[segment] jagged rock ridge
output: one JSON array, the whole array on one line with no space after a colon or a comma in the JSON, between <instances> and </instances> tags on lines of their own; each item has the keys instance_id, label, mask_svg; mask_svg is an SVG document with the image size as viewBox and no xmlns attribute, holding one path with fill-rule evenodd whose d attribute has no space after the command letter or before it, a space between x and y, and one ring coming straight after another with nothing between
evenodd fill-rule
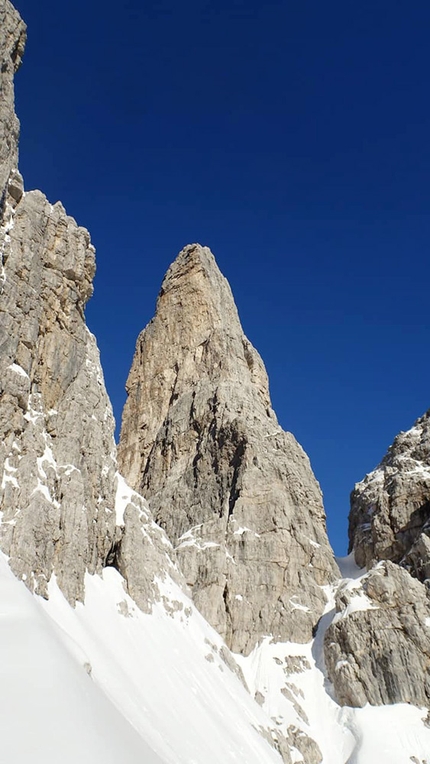
<instances>
[{"instance_id":1,"label":"jagged rock ridge","mask_svg":"<svg viewBox=\"0 0 430 764\"><path fill-rule=\"evenodd\" d=\"M420 706L430 706L430 592L429 588L430 554L430 412L426 412L409 431L399 433L378 467L357 484L351 495L351 507L349 528L350 550L359 566L370 570L354 588L341 584L336 600L337 615L326 633L325 650L327 667L338 698L342 703L357 706L405 702Z\"/></svg>"},{"instance_id":2,"label":"jagged rock ridge","mask_svg":"<svg viewBox=\"0 0 430 764\"><path fill-rule=\"evenodd\" d=\"M389 559L404 566L421 581L430 578L430 410L418 419L411 429L398 435L378 467L357 484L351 495L351 507L349 529L350 551L354 551L355 559L360 566L370 567L373 563L383 559Z\"/></svg>"},{"instance_id":3,"label":"jagged rock ridge","mask_svg":"<svg viewBox=\"0 0 430 764\"><path fill-rule=\"evenodd\" d=\"M308 641L327 601L321 588L336 577L337 569L327 539L321 493L304 452L291 434L282 430L271 407L267 377L262 360L243 333L229 285L220 272L209 249L196 244L184 248L166 274L157 303L156 316L140 335L127 384L128 398L124 409L119 449L119 465L127 480L148 499L156 521L164 528L175 547L180 565L191 588L195 602L207 620L222 634L233 651L249 652L262 635L271 634L277 639Z\"/></svg>"}]
</instances>

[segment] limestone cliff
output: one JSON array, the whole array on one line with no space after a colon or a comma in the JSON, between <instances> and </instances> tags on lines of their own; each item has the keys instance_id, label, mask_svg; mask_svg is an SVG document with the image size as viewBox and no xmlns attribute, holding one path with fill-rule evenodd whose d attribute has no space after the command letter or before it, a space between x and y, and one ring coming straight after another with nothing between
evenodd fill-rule
<instances>
[{"instance_id":1,"label":"limestone cliff","mask_svg":"<svg viewBox=\"0 0 430 764\"><path fill-rule=\"evenodd\" d=\"M335 689L337 699L341 704L361 707L368 703L375 705L398 703L411 703L418 706L430 706L430 603L427 588L410 576L408 572L389 560L378 564L351 587L342 582L336 596L336 614L325 635L325 656L328 673Z\"/></svg>"},{"instance_id":2,"label":"limestone cliff","mask_svg":"<svg viewBox=\"0 0 430 764\"><path fill-rule=\"evenodd\" d=\"M193 599L207 620L222 634L233 651L249 652L262 635L271 634L278 640L308 641L327 601L321 587L333 580L337 570L327 539L320 488L313 475L308 458L291 434L282 430L271 407L267 377L262 360L243 333L229 285L220 272L209 248L191 244L182 251L165 275L154 319L139 336L127 386L128 397L124 411L119 449L119 465L127 480L148 499L156 521L164 528L175 547L180 566L193 592Z\"/></svg>"},{"instance_id":3,"label":"limestone cliff","mask_svg":"<svg viewBox=\"0 0 430 764\"><path fill-rule=\"evenodd\" d=\"M401 702L430 706L430 592L428 586L430 568L430 412L426 412L411 429L398 435L379 466L356 485L352 493L349 532L350 548L358 565L370 571L352 591L342 582L336 600L337 614L326 635L325 644L326 664L338 698L342 703L361 706L368 702L375 705Z\"/></svg>"},{"instance_id":4,"label":"limestone cliff","mask_svg":"<svg viewBox=\"0 0 430 764\"><path fill-rule=\"evenodd\" d=\"M369 567L378 560L388 559L403 565L421 581L430 578L430 410L415 422L411 429L398 435L378 467L357 484L351 495L351 507L349 527L350 550L354 552L357 565Z\"/></svg>"},{"instance_id":5,"label":"limestone cliff","mask_svg":"<svg viewBox=\"0 0 430 764\"><path fill-rule=\"evenodd\" d=\"M84 306L91 295L95 264L94 251L88 232L67 215L61 203L51 205L40 191L23 192L22 179L17 169L18 143L18 122L14 112L13 77L23 51L25 27L9 0L0 0L0 50L2 57L0 75L0 190L2 203L0 237L1 266L0 309L0 547L8 555L11 568L31 590L47 597L47 586L53 572L70 603L84 599L84 572L100 572L105 565L114 564L125 575L129 590L144 610L155 596L154 569L158 576L173 568L164 536L154 525L141 498L133 496L117 475L113 412L105 389L96 341L85 325Z\"/></svg>"},{"instance_id":6,"label":"limestone cliff","mask_svg":"<svg viewBox=\"0 0 430 764\"><path fill-rule=\"evenodd\" d=\"M149 498L157 523L142 496L132 490L117 471L113 416L103 379L96 342L86 327L83 310L91 294L95 263L89 233L68 216L60 203L51 205L40 191L25 192L17 164L19 124L14 112L13 79L24 49L25 26L8 0L0 0L0 547L17 577L33 592L51 599L43 604L58 616L58 600L66 623L75 622L77 647L82 635L80 613L93 609L90 641L97 663L99 649L92 633L100 593L122 637L112 676L113 696L124 702L131 720L142 722L155 693L135 696L136 685L164 672L168 656L170 690L177 681L177 634L194 672L196 645L200 656L199 670L188 687L189 670L173 697L180 738L193 737L202 707L214 741L227 728L220 677L227 667L245 682L262 709L248 697L233 703L245 741L223 749L230 762L240 754L264 761L304 762L339 761L330 754L335 748L351 762L362 741L327 744L334 730L349 737L339 707L327 698L322 647L324 629L333 613L320 618L339 573L327 540L321 494L306 456L292 435L282 430L271 407L267 377L261 358L243 334L231 291L208 249L195 244L183 249L164 279L155 317L140 336L130 374L119 456L126 478ZM358 562L371 567L354 582L343 580L336 595L336 614L325 635L325 662L340 703L357 706L401 701L425 706L430 700L430 615L428 591L429 414L400 435L378 469L357 486L353 497L350 538ZM247 654L261 641L252 657L238 656L243 675L219 636L202 619L187 596L186 581L200 610L234 650ZM164 695L159 692L152 733L157 739L169 733ZM138 684L134 672L148 643L162 670L146 671ZM142 638L130 623L137 610L150 611L156 600L153 619L139 614ZM56 582L72 606L88 597L85 609L70 610L56 593ZM255 729L276 748L255 747ZM123 657L129 650L133 653L125 686ZM207 685L201 679L202 664L214 668ZM94 668L94 680L103 683L104 662ZM205 759L189 751L180 761ZM87 575L116 567L101 579ZM110 634L101 641L110 656ZM179 761L175 746L166 761ZM416 747L408 758L418 762ZM232 712L228 727L237 725ZM103 619L94 632L105 630Z\"/></svg>"},{"instance_id":7,"label":"limestone cliff","mask_svg":"<svg viewBox=\"0 0 430 764\"><path fill-rule=\"evenodd\" d=\"M154 619L170 637L164 644L151 645L161 665L176 660L175 629L183 649L190 652L193 642L203 664L213 673L209 685L223 690L222 673L228 671L232 685L245 694L242 674L224 644L219 647L213 641L218 638L195 610L189 598L170 543L162 529L156 525L143 498L130 489L117 470L113 414L104 383L96 341L85 325L84 308L91 294L95 265L94 250L88 232L67 215L61 203L51 205L40 191L25 192L17 166L18 122L14 114L13 75L23 51L25 27L8 0L0 0L0 152L1 210L0 243L1 264L0 313L0 550L6 554L13 573L34 593L48 599L57 625L60 611L65 615L60 642L73 620L78 624L80 612L88 615L91 588L108 607L115 634L131 636L125 651L131 648L137 667L140 654L154 637L149 620L140 613L143 637L136 639L136 631L124 624L127 618L133 619L134 604L147 613L155 606ZM290 749L282 733L247 694L242 721L246 743L236 745L250 760L281 761L291 764ZM147 710L124 701L127 670L111 634L103 634L107 655L119 660L109 691L133 725L144 726ZM179 694L189 715L191 708L209 707L206 693L203 703L194 698L195 686L185 687ZM152 716L160 726L150 731L159 746L161 718L170 719L162 692L157 693L161 709ZM94 646L94 632L104 632L98 601L92 620L90 643ZM189 761L191 755L177 754L167 742L168 755L150 761ZM73 614L57 591L57 584L71 605L86 601L85 609ZM63 725L53 738L66 747L70 727ZM106 574L101 578L87 576L115 566L123 578ZM44 676L40 691L42 708L53 667L49 665L48 680ZM216 745L219 737L212 712L205 711ZM190 720L178 705L180 737ZM106 672L95 669L93 678L103 687ZM74 653L84 635L79 624L76 640L72 640ZM22 618L18 609L23 633L35 623ZM226 741L224 751L229 761L237 758ZM38 762L46 758L44 746L34 753ZM63 673L57 683L66 697L70 686L62 687ZM7 647L11 636L6 627L2 646ZM226 731L222 707L218 729ZM135 694L135 676L130 681L130 694ZM23 642L32 640L35 633L24 634ZM78 701L71 692L70 708ZM128 605L123 586L132 598ZM32 655L41 654L40 642ZM226 725L235 730L234 718ZM138 753L132 761L142 760Z\"/></svg>"},{"instance_id":8,"label":"limestone cliff","mask_svg":"<svg viewBox=\"0 0 430 764\"><path fill-rule=\"evenodd\" d=\"M5 0L0 1L0 60L1 64L0 77L0 223L1 225L8 200L8 196L13 198L15 194L14 187L14 178L11 174L17 167L18 151L19 123L14 108L14 75L20 65L24 49L26 37L26 27L15 8Z\"/></svg>"}]
</instances>

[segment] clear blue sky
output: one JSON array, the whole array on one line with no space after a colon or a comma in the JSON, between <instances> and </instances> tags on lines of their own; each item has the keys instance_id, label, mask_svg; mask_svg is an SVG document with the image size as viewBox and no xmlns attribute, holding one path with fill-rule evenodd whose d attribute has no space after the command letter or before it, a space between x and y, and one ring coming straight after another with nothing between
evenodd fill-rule
<instances>
[{"instance_id":1,"label":"clear blue sky","mask_svg":"<svg viewBox=\"0 0 430 764\"><path fill-rule=\"evenodd\" d=\"M326 0L283 0L264 2L253 0L76 0L72 2L15 0L30 29L27 50L17 81L17 109L22 121L21 166L27 188L40 187L53 203L59 198L79 223L88 227L97 250L96 292L87 310L88 323L98 338L107 385L119 422L125 394L124 387L138 333L151 317L164 272L183 245L196 241L211 247L235 294L245 332L262 355L268 369L274 406L282 425L293 432L308 453L324 492L330 537L337 553L345 553L349 493L354 483L375 466L398 431L407 428L430 406L429 375L430 107L427 87L430 67L430 3L426 0Z\"/></svg>"}]
</instances>

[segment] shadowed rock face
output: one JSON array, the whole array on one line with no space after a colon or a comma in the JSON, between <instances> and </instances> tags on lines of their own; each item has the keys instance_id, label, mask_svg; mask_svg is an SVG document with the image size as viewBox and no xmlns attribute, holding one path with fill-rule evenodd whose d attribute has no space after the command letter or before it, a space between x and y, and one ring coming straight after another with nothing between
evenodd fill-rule
<instances>
[{"instance_id":1,"label":"shadowed rock face","mask_svg":"<svg viewBox=\"0 0 430 764\"><path fill-rule=\"evenodd\" d=\"M351 495L351 506L349 530L350 547L359 566L371 567L374 562L385 559L400 563L422 582L430 577L430 411L423 415L411 429L398 435L379 466L356 485Z\"/></svg>"},{"instance_id":2,"label":"shadowed rock face","mask_svg":"<svg viewBox=\"0 0 430 764\"><path fill-rule=\"evenodd\" d=\"M191 244L180 253L166 275L159 295L155 317L138 338L134 360L127 383L128 398L124 409L119 450L119 465L127 480L148 499L157 522L165 529L174 546L198 608L235 651L249 652L262 634L273 634L275 638L308 641L326 603L321 587L335 578L337 570L327 539L320 489L312 473L308 458L291 434L282 430L271 407L266 374L262 360L243 333L229 285L220 272L209 249Z\"/></svg>"}]
</instances>

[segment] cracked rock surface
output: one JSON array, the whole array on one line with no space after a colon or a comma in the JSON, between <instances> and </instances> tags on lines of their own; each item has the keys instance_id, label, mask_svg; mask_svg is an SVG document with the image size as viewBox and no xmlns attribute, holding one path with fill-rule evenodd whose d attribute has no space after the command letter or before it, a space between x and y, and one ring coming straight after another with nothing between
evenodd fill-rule
<instances>
[{"instance_id":1,"label":"cracked rock surface","mask_svg":"<svg viewBox=\"0 0 430 764\"><path fill-rule=\"evenodd\" d=\"M8 192L8 182L13 180L10 173L17 167L18 161L19 122L14 109L14 76L20 65L26 41L26 27L16 10L8 0L0 0L0 140L0 222L1 224L5 208Z\"/></svg>"},{"instance_id":2,"label":"cracked rock surface","mask_svg":"<svg viewBox=\"0 0 430 764\"><path fill-rule=\"evenodd\" d=\"M428 589L405 570L390 561L380 563L361 579L356 588L349 590L341 585L336 598L336 615L325 636L325 659L329 677L333 684L338 701L343 705L361 707L368 703L375 705L399 703L409 703L419 706L430 706L430 602Z\"/></svg>"},{"instance_id":3,"label":"cracked rock surface","mask_svg":"<svg viewBox=\"0 0 430 764\"><path fill-rule=\"evenodd\" d=\"M220 272L209 248L191 244L182 251L165 275L154 318L138 338L134 359L127 383L128 398L124 409L118 457L121 470L130 484L148 499L156 521L163 527L175 547L180 566L191 589L196 605L234 651L249 653L261 635L271 633L277 639L308 641L325 605L325 597L320 587L337 578L338 571L327 539L321 493L307 457L293 435L282 430L271 407L266 370L260 357L243 332L229 285Z\"/></svg>"},{"instance_id":4,"label":"cracked rock surface","mask_svg":"<svg viewBox=\"0 0 430 764\"><path fill-rule=\"evenodd\" d=\"M104 383L96 342L85 324L84 309L93 289L95 256L88 232L67 215L61 203L51 205L40 191L24 192L23 182L17 168L19 124L14 112L13 76L21 60L25 39L25 26L8 0L0 0L0 182L1 206L0 247L0 548L8 555L11 569L33 591L47 597L50 578L55 573L60 587L71 604L84 599L84 573L100 572L106 564L115 564L126 579L128 588L143 609L150 609L150 602L158 596L154 576L163 577L167 570L180 581L179 573L175 572L170 543L151 518L145 502L128 488L117 474L113 413Z\"/></svg>"},{"instance_id":5,"label":"cracked rock surface","mask_svg":"<svg viewBox=\"0 0 430 764\"><path fill-rule=\"evenodd\" d=\"M385 559L400 563L422 582L430 577L430 410L425 415L418 419L410 430L400 433L395 439L379 466L358 483L351 495L351 509L349 521L350 550L354 551L356 562L361 567L371 567L374 562Z\"/></svg>"},{"instance_id":6,"label":"cracked rock surface","mask_svg":"<svg viewBox=\"0 0 430 764\"><path fill-rule=\"evenodd\" d=\"M369 572L363 576L359 587L348 593L348 587L341 585L336 598L337 614L326 635L325 652L327 667L339 701L345 705L362 706L367 702L376 705L404 702L422 706L430 706L430 601L429 597L430 559L430 411L417 420L411 429L398 435L377 468L356 485L352 493L349 526L350 549L358 565Z\"/></svg>"},{"instance_id":7,"label":"cracked rock surface","mask_svg":"<svg viewBox=\"0 0 430 764\"><path fill-rule=\"evenodd\" d=\"M9 217L3 230L4 279L0 305L1 389L0 416L0 461L4 465L0 503L3 513L0 535L2 549L10 558L10 564L15 573L40 594L46 594L46 585L55 569L61 588L71 602L83 598L83 579L86 568L92 573L102 568L112 541L115 527L114 501L116 464L113 436L114 426L112 413L105 389L95 340L86 327L83 315L84 305L91 294L94 271L94 251L88 233L67 216L61 204L51 205L39 191L22 194L15 205L9 207Z\"/></svg>"}]
</instances>

